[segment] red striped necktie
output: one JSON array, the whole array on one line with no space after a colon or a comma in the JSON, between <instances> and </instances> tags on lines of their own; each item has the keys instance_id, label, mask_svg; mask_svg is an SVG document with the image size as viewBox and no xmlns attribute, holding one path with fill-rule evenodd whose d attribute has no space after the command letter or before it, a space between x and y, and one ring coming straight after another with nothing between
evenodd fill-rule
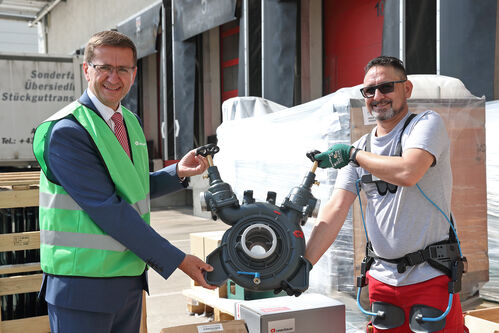
<instances>
[{"instance_id":1,"label":"red striped necktie","mask_svg":"<svg viewBox=\"0 0 499 333\"><path fill-rule=\"evenodd\" d=\"M111 118L113 120L114 124L114 131L117 138L124 150L127 154L130 159L130 151L128 143L127 135L126 130L124 126L123 117L120 112L115 112Z\"/></svg>"}]
</instances>

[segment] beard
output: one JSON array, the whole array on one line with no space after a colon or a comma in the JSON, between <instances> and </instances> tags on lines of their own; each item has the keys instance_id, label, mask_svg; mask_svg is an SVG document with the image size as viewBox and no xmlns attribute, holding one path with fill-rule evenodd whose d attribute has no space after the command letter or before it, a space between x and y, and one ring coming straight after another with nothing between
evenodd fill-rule
<instances>
[{"instance_id":1,"label":"beard","mask_svg":"<svg viewBox=\"0 0 499 333\"><path fill-rule=\"evenodd\" d=\"M371 104L371 113L374 118L378 121L383 121L390 120L401 112L402 112L403 108L403 107L397 108L399 109L394 109L392 105L392 101L390 100L385 99L378 102L374 101ZM390 107L376 110L373 108L379 104L385 104Z\"/></svg>"}]
</instances>

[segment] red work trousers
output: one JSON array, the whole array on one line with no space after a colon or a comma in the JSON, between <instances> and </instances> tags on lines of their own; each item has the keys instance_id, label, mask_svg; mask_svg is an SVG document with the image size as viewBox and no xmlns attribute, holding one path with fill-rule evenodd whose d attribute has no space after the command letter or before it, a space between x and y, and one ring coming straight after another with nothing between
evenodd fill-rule
<instances>
[{"instance_id":1,"label":"red work trousers","mask_svg":"<svg viewBox=\"0 0 499 333\"><path fill-rule=\"evenodd\" d=\"M405 313L405 321L403 325L393 329L384 330L380 330L373 327L373 332L384 333L402 333L411 332L409 325L410 311L412 306L418 304L430 306L445 311L448 305L449 296L448 289L448 283L450 280L448 276L441 276L416 284L404 286L392 286L381 282L371 277L368 272L367 277L369 288L369 298L371 303L377 301L389 303L397 306L403 309ZM452 307L446 318L446 325L444 330L437 332L454 333L458 333L466 332L464 325L462 312L459 295L454 293Z\"/></svg>"}]
</instances>

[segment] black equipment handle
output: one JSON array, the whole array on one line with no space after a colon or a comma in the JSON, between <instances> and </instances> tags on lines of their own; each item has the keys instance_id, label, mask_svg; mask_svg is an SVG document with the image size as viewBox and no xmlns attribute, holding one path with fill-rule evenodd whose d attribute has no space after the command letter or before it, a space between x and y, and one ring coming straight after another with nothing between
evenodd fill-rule
<instances>
[{"instance_id":1,"label":"black equipment handle","mask_svg":"<svg viewBox=\"0 0 499 333\"><path fill-rule=\"evenodd\" d=\"M312 168L311 171L312 173L316 173L315 172L318 166L318 162L315 158L315 155L319 154L322 152L318 150L311 150L306 153L306 156L314 163Z\"/></svg>"},{"instance_id":2,"label":"black equipment handle","mask_svg":"<svg viewBox=\"0 0 499 333\"><path fill-rule=\"evenodd\" d=\"M207 158L208 162L210 166L213 166L213 161L212 159L215 154L219 152L220 148L216 145L212 143L211 143L200 147L196 149L196 154Z\"/></svg>"},{"instance_id":3,"label":"black equipment handle","mask_svg":"<svg viewBox=\"0 0 499 333\"><path fill-rule=\"evenodd\" d=\"M199 155L206 157L209 155L212 156L219 152L219 150L220 150L218 146L212 143L199 147L196 151L196 154Z\"/></svg>"}]
</instances>

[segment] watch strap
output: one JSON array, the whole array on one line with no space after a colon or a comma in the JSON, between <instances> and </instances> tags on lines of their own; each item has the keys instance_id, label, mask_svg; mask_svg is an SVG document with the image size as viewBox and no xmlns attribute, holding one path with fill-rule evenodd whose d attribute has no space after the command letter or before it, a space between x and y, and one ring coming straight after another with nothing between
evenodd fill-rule
<instances>
[{"instance_id":1,"label":"watch strap","mask_svg":"<svg viewBox=\"0 0 499 333\"><path fill-rule=\"evenodd\" d=\"M358 151L363 150L359 148L353 148L353 150L350 155L349 162L349 164L355 167L359 167L360 166L356 158Z\"/></svg>"}]
</instances>

